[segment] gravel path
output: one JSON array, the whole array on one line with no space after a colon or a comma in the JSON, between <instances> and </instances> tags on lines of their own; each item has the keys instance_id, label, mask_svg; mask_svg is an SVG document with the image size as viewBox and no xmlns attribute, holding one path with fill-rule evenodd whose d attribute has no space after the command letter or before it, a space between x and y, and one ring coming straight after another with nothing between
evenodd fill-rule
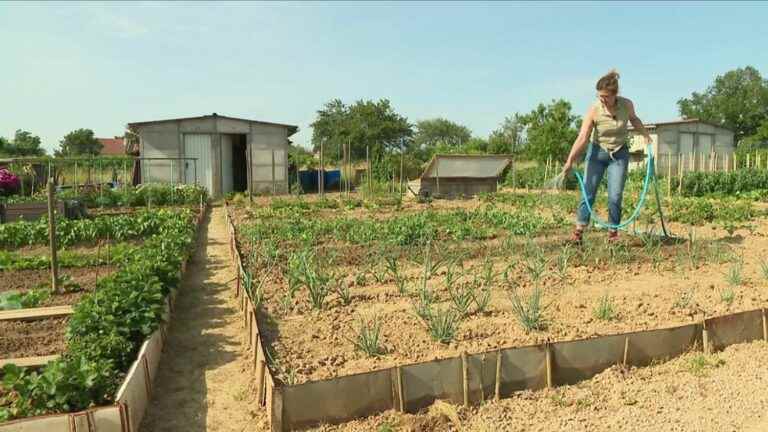
<instances>
[{"instance_id":1,"label":"gravel path","mask_svg":"<svg viewBox=\"0 0 768 432\"><path fill-rule=\"evenodd\" d=\"M616 367L578 385L558 388L550 391L522 392L512 398L467 409L438 402L425 413L418 415L402 415L390 412L375 417L338 426L317 427L316 432L409 431L459 431L478 432L495 431L763 431L768 430L768 377L768 344L762 342L731 346L723 352L708 356L692 352L666 363L650 367L623 371Z\"/></svg>"},{"instance_id":2,"label":"gravel path","mask_svg":"<svg viewBox=\"0 0 768 432\"><path fill-rule=\"evenodd\" d=\"M154 393L141 428L142 432L181 431L187 432L208 431L236 431L253 430L256 403L251 388L251 373L245 354L245 334L236 303L232 296L235 274L229 263L228 235L223 208L217 207L212 210L201 233L197 251L189 266L179 294L154 389Z\"/></svg>"}]
</instances>

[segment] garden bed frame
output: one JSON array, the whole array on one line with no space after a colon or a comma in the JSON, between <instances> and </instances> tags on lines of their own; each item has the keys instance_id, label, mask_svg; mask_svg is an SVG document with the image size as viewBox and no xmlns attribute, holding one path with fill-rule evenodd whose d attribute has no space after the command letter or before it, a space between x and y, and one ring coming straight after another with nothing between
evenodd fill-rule
<instances>
[{"instance_id":1,"label":"garden bed frame","mask_svg":"<svg viewBox=\"0 0 768 432\"><path fill-rule=\"evenodd\" d=\"M139 428L152 394L152 385L157 372L161 354L164 345L171 316L177 295L177 289L172 289L166 300L164 319L160 326L142 345L135 361L129 370L117 393L115 405L91 408L82 412L56 414L19 419L0 424L0 432L47 432L51 431L72 432L139 432ZM196 238L199 239L199 233L206 216L206 205L201 205L198 213ZM183 261L181 268L182 275L186 272L187 261Z\"/></svg>"},{"instance_id":2,"label":"garden bed frame","mask_svg":"<svg viewBox=\"0 0 768 432\"><path fill-rule=\"evenodd\" d=\"M730 345L768 339L768 327L765 308L705 319L700 323L666 328L520 347L503 347L490 351L418 363L405 364L390 368L291 385L276 380L266 361L265 350L253 301L242 288L244 270L236 238L236 231L225 202L225 210L230 238L230 249L237 274L234 292L243 315L256 380L257 403L266 409L272 432L299 430L321 424L340 423L390 410L415 413L439 399L466 406L511 396L514 392L541 389L573 384L590 378L616 364L628 367L644 367L655 361L664 361L694 349L700 349L707 353L723 349Z\"/></svg>"}]
</instances>

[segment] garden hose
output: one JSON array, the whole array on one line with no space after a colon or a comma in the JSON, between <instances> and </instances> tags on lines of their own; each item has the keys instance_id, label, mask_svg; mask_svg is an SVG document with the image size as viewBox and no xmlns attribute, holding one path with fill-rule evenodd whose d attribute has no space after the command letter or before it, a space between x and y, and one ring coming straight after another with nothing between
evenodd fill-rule
<instances>
[{"instance_id":1,"label":"garden hose","mask_svg":"<svg viewBox=\"0 0 768 432\"><path fill-rule=\"evenodd\" d=\"M591 217L599 227L615 230L622 229L636 220L639 216L641 211L644 206L651 179L653 179L656 192L657 203L661 215L661 207L654 169L654 157L651 145L647 144L646 174L643 182L643 186L638 203L630 218L625 221L618 224L613 224L605 222L599 219L595 213L587 198L586 187L584 181L587 175L587 171L593 148L592 142L590 144L585 159L584 176L574 170L582 195L582 199L590 213ZM662 225L664 226L663 215L662 216ZM666 229L664 228L665 236L666 236Z\"/></svg>"}]
</instances>

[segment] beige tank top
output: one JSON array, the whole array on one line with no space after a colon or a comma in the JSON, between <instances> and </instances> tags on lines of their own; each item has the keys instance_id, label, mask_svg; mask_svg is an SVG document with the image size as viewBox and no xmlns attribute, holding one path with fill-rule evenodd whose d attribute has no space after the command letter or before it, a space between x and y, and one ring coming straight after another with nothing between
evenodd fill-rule
<instances>
[{"instance_id":1,"label":"beige tank top","mask_svg":"<svg viewBox=\"0 0 768 432\"><path fill-rule=\"evenodd\" d=\"M593 136L592 141L611 153L615 152L628 143L628 125L629 117L628 100L622 97L617 97L616 104L614 109L615 115L612 115L603 105L599 99L594 103L595 113Z\"/></svg>"}]
</instances>

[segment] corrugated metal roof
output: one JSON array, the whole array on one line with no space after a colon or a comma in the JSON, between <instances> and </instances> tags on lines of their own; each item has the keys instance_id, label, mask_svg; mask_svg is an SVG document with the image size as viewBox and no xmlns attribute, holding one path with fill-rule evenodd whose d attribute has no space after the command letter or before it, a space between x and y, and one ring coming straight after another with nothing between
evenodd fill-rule
<instances>
[{"instance_id":1,"label":"corrugated metal roof","mask_svg":"<svg viewBox=\"0 0 768 432\"><path fill-rule=\"evenodd\" d=\"M663 122L649 123L643 125L647 128L655 128L658 126L682 124L698 123L705 124L716 127L726 130L730 130L720 125L710 122L694 118L695 119L682 119L670 121ZM634 130L633 126L629 125L627 130Z\"/></svg>"},{"instance_id":2,"label":"corrugated metal roof","mask_svg":"<svg viewBox=\"0 0 768 432\"><path fill-rule=\"evenodd\" d=\"M298 130L298 126L279 123L270 122L248 119L225 116L214 113L209 115L190 117L177 118L147 121L128 123L128 127L131 128L135 126L166 122L174 122L184 120L195 120L209 118L221 118L262 124L267 125L286 127L290 132L288 136L295 134Z\"/></svg>"},{"instance_id":3,"label":"corrugated metal roof","mask_svg":"<svg viewBox=\"0 0 768 432\"><path fill-rule=\"evenodd\" d=\"M435 155L430 161L427 167L421 177L423 179L436 177L445 178L481 178L498 177L501 173L510 163L511 157L507 155Z\"/></svg>"}]
</instances>

